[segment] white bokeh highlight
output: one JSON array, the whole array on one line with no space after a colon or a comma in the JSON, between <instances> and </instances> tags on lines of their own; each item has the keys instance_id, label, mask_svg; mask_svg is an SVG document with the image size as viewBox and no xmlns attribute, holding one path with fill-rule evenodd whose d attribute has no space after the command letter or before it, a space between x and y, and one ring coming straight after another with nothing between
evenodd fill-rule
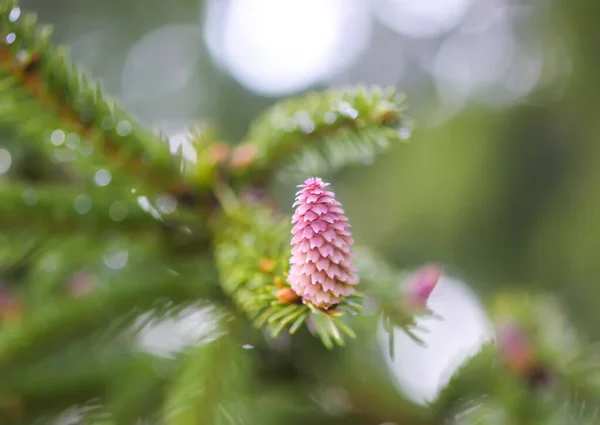
<instances>
[{"instance_id":1,"label":"white bokeh highlight","mask_svg":"<svg viewBox=\"0 0 600 425\"><path fill-rule=\"evenodd\" d=\"M155 132L162 134L169 140L170 151L174 154L180 151L185 159L193 163L197 161L195 148L190 141L192 136L190 129L194 126L195 122L191 120L169 120L171 121L156 122L153 128Z\"/></svg>"},{"instance_id":2,"label":"white bokeh highlight","mask_svg":"<svg viewBox=\"0 0 600 425\"><path fill-rule=\"evenodd\" d=\"M423 327L427 332L416 331L415 334L425 342L425 346L419 345L401 330L395 330L395 361L386 356L388 365L395 376L399 385L408 397L418 402L425 402L433 400L460 364L479 350L484 343L493 337L493 327L477 297L463 282L443 276L429 298L429 307L444 319L426 318L418 319L418 326ZM384 330L380 328L381 348L387 352L388 336Z\"/></svg>"},{"instance_id":3,"label":"white bokeh highlight","mask_svg":"<svg viewBox=\"0 0 600 425\"><path fill-rule=\"evenodd\" d=\"M122 93L124 100L130 102L167 95L183 89L187 86L195 75L197 63L203 53L201 27L194 25L168 25L150 32L134 44L127 56L122 75Z\"/></svg>"},{"instance_id":4,"label":"white bokeh highlight","mask_svg":"<svg viewBox=\"0 0 600 425\"><path fill-rule=\"evenodd\" d=\"M12 157L9 151L5 149L0 149L0 174L6 173L10 168L12 163Z\"/></svg>"},{"instance_id":5,"label":"white bokeh highlight","mask_svg":"<svg viewBox=\"0 0 600 425\"><path fill-rule=\"evenodd\" d=\"M477 102L491 107L507 106L523 98L536 88L540 80L544 63L541 48L538 44L517 39L515 27L520 19L527 19L529 8L503 7L489 7L468 19L464 26L451 36L444 40L434 60L431 68L438 95L445 105L452 108L457 108L469 102Z\"/></svg>"},{"instance_id":6,"label":"white bokeh highlight","mask_svg":"<svg viewBox=\"0 0 600 425\"><path fill-rule=\"evenodd\" d=\"M207 342L218 336L218 316L212 306L194 306L185 309L175 316L169 318L150 320L151 313L141 317L137 323L145 324L138 335L138 344L143 350L162 357L170 357L189 346L192 346Z\"/></svg>"},{"instance_id":7,"label":"white bokeh highlight","mask_svg":"<svg viewBox=\"0 0 600 425\"><path fill-rule=\"evenodd\" d=\"M226 68L239 83L256 92L266 96L276 96L301 91L350 65L367 46L370 34L370 20L364 0L213 0L208 6L205 39L217 63Z\"/></svg>"},{"instance_id":8,"label":"white bokeh highlight","mask_svg":"<svg viewBox=\"0 0 600 425\"><path fill-rule=\"evenodd\" d=\"M407 36L417 38L429 38L439 36L457 26L471 5L473 0L372 0L372 10L377 19L394 31Z\"/></svg>"}]
</instances>

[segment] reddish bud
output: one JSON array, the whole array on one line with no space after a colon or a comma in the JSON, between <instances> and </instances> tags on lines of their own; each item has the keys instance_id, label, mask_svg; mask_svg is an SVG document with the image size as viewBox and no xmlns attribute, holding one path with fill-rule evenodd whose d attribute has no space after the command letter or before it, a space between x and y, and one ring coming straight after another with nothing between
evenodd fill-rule
<instances>
[{"instance_id":1,"label":"reddish bud","mask_svg":"<svg viewBox=\"0 0 600 425\"><path fill-rule=\"evenodd\" d=\"M94 279L92 275L86 272L76 272L71 278L68 283L69 290L70 294L74 297L79 297L84 296L92 292L94 288Z\"/></svg>"},{"instance_id":2,"label":"reddish bud","mask_svg":"<svg viewBox=\"0 0 600 425\"><path fill-rule=\"evenodd\" d=\"M4 398L0 399L0 413L4 416L11 419L19 419L23 417L24 409L22 400L17 396L11 396Z\"/></svg>"},{"instance_id":3,"label":"reddish bud","mask_svg":"<svg viewBox=\"0 0 600 425\"><path fill-rule=\"evenodd\" d=\"M285 288L279 290L276 294L277 299L281 302L286 304L290 304L297 303L300 301L300 297L290 288L289 287L285 287Z\"/></svg>"},{"instance_id":4,"label":"reddish bud","mask_svg":"<svg viewBox=\"0 0 600 425\"><path fill-rule=\"evenodd\" d=\"M424 309L432 292L435 288L441 276L443 271L441 266L436 264L428 264L417 270L411 277L408 283L407 294L406 294L409 306L415 308L420 309Z\"/></svg>"},{"instance_id":5,"label":"reddish bud","mask_svg":"<svg viewBox=\"0 0 600 425\"><path fill-rule=\"evenodd\" d=\"M276 262L272 259L268 258L264 258L260 260L260 265L259 265L261 272L267 274L272 273L276 264Z\"/></svg>"},{"instance_id":6,"label":"reddish bud","mask_svg":"<svg viewBox=\"0 0 600 425\"><path fill-rule=\"evenodd\" d=\"M23 313L22 306L18 299L13 294L3 289L0 293L0 321L5 322L17 320L21 318Z\"/></svg>"},{"instance_id":7,"label":"reddish bud","mask_svg":"<svg viewBox=\"0 0 600 425\"><path fill-rule=\"evenodd\" d=\"M523 376L528 375L535 367L537 362L535 358L534 351L527 336L519 326L513 323L502 325L498 330L497 335L497 342L501 357L510 369L518 375Z\"/></svg>"},{"instance_id":8,"label":"reddish bud","mask_svg":"<svg viewBox=\"0 0 600 425\"><path fill-rule=\"evenodd\" d=\"M251 164L255 160L257 153L256 147L248 143L244 143L239 145L233 150L231 160L231 167L235 170L240 170L245 168Z\"/></svg>"},{"instance_id":9,"label":"reddish bud","mask_svg":"<svg viewBox=\"0 0 600 425\"><path fill-rule=\"evenodd\" d=\"M229 155L229 146L223 143L218 143L210 147L210 157L214 162L219 164L223 163L228 159Z\"/></svg>"}]
</instances>

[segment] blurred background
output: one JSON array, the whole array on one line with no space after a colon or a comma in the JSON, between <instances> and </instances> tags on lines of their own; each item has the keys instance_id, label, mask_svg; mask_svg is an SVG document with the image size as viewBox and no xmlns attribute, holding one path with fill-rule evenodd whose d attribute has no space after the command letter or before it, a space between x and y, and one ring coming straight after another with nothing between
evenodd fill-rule
<instances>
[{"instance_id":1,"label":"blurred background","mask_svg":"<svg viewBox=\"0 0 600 425\"><path fill-rule=\"evenodd\" d=\"M434 292L432 305L446 320L429 324L428 351L398 337L394 371L415 399L430 398L457 359L476 349L490 334L484 309L487 294L510 287L539 289L556 294L565 301L574 321L594 338L600 336L596 303L600 292L596 277L600 271L600 159L597 67L600 62L600 3L589 0L554 1L462 0L22 0L22 6L37 11L42 21L55 25L54 40L70 46L72 56L143 122L170 135L174 144L182 142L188 125L202 119L219 126L223 138L236 144L244 135L250 121L274 101L315 88L363 83L397 86L408 95L410 115L415 123L410 143L397 146L373 166L356 167L328 177L350 217L357 241L377 248L395 265L410 268L431 260L445 264L449 275ZM291 211L292 188L274 183L282 205ZM168 330L151 338L156 343Z\"/></svg>"}]
</instances>

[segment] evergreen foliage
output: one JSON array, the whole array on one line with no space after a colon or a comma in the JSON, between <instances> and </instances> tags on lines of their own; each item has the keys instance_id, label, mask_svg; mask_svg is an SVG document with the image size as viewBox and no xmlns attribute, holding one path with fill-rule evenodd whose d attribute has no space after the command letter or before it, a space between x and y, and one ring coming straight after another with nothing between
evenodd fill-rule
<instances>
[{"instance_id":1,"label":"evergreen foliage","mask_svg":"<svg viewBox=\"0 0 600 425\"><path fill-rule=\"evenodd\" d=\"M190 140L197 153L194 162L170 153L166 140L139 125L69 60L66 52L50 43L50 31L11 0L0 4L0 122L14 156L12 169L0 182L0 424L48 424L70 412L77 423L98 425L165 424L169 425L318 423L339 424L522 424L597 423L600 406L600 371L593 347L576 334L552 299L514 294L495 296L490 311L498 321L499 336L506 321L523 335L524 346L511 340L490 342L451 378L439 397L423 407L411 402L395 388L384 368L384 355L378 351L377 333L381 322L391 338L398 327L412 336L419 316L435 312L411 310L399 288L410 274L394 268L368 246L355 248L361 291L326 311L289 296L290 220L265 192L274 177L283 173L299 184L298 176L331 171L356 162L370 162L376 154L405 140L404 99L393 90L369 87L326 90L279 102L255 120L244 140L233 149L206 125L193 129ZM178 317L184 310L210 305L216 329L171 356L161 356L143 349L138 337L148 324ZM33 175L26 163L33 158L42 166Z\"/></svg>"}]
</instances>

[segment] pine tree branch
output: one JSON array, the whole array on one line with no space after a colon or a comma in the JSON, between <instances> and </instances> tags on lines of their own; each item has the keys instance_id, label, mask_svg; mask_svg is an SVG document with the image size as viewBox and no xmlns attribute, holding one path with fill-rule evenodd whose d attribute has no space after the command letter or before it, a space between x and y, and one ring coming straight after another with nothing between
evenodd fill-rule
<instances>
[{"instance_id":1,"label":"pine tree branch","mask_svg":"<svg viewBox=\"0 0 600 425\"><path fill-rule=\"evenodd\" d=\"M15 0L9 0L0 5L0 34L4 42L0 47L0 95L3 100L0 110L0 122L8 126L27 140L37 140L37 146L49 155L63 160L76 167L78 172L88 175L101 168L135 178L130 184L149 188L156 192L167 192L179 199L190 199L196 189L183 180L179 169L181 165L175 161L165 140L142 128L112 100L103 95L99 86L93 83L70 62L64 49L56 47L51 43L49 27L38 27L35 15L21 10Z\"/></svg>"},{"instance_id":2,"label":"pine tree branch","mask_svg":"<svg viewBox=\"0 0 600 425\"><path fill-rule=\"evenodd\" d=\"M285 169L295 176L328 172L353 162L370 162L376 154L380 153L392 143L396 143L407 137L405 123L403 119L403 97L392 90L382 90L378 87L337 89L313 93L277 103L257 118L252 125L245 141L234 150L230 164L232 171L238 178L255 180L264 178L284 162L289 166ZM290 155L295 156L295 161L288 162Z\"/></svg>"}]
</instances>

